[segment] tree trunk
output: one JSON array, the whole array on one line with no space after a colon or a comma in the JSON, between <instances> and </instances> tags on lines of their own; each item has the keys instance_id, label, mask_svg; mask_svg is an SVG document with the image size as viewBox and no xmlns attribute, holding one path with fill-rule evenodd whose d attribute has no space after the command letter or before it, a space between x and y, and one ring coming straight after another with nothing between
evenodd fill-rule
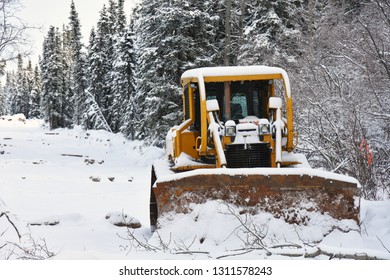
<instances>
[{"instance_id":1,"label":"tree trunk","mask_svg":"<svg viewBox=\"0 0 390 280\"><path fill-rule=\"evenodd\" d=\"M226 0L226 4L225 21L225 46L224 61L224 65L226 66L230 65L230 61L231 43L231 4L232 6L231 0Z\"/></svg>"}]
</instances>

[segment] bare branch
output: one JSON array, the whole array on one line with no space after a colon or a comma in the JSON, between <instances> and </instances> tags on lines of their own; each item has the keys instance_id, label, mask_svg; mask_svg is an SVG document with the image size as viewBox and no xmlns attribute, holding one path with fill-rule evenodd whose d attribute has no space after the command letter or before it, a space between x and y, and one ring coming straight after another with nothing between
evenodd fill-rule
<instances>
[{"instance_id":1,"label":"bare branch","mask_svg":"<svg viewBox=\"0 0 390 280\"><path fill-rule=\"evenodd\" d=\"M4 258L9 259L13 258L27 260L41 260L53 257L56 253L51 252L48 248L46 241L42 239L38 242L32 238L31 234L21 235L16 225L5 211L0 214L0 218L4 216L15 231L19 239L19 243L5 241L3 245L0 246L0 250L10 246L9 254ZM4 232L0 235L0 236L4 236Z\"/></svg>"},{"instance_id":2,"label":"bare branch","mask_svg":"<svg viewBox=\"0 0 390 280\"><path fill-rule=\"evenodd\" d=\"M31 244L30 246L23 246L19 244L12 242L7 242L7 244L14 247L9 256L9 258L14 255L17 259L26 260L44 260L52 257L56 255L55 254L49 250L45 239L41 239L39 243L30 236L32 235L28 235L29 240ZM19 251L14 250L16 249Z\"/></svg>"},{"instance_id":3,"label":"bare branch","mask_svg":"<svg viewBox=\"0 0 390 280\"><path fill-rule=\"evenodd\" d=\"M254 251L254 249L249 249L251 250L246 250L240 253L236 253L223 255L217 257L216 259L221 259L231 257L244 255L250 253Z\"/></svg>"},{"instance_id":4,"label":"bare branch","mask_svg":"<svg viewBox=\"0 0 390 280\"><path fill-rule=\"evenodd\" d=\"M379 241L384 249L388 252L390 253L390 249L385 246L382 241L378 236L376 236Z\"/></svg>"},{"instance_id":5,"label":"bare branch","mask_svg":"<svg viewBox=\"0 0 390 280\"><path fill-rule=\"evenodd\" d=\"M0 218L4 216L5 216L8 221L12 226L16 232L18 236L19 240L21 237L21 236L18 229L12 221L6 212L2 212L0 215Z\"/></svg>"},{"instance_id":6,"label":"bare branch","mask_svg":"<svg viewBox=\"0 0 390 280\"><path fill-rule=\"evenodd\" d=\"M0 61L4 62L11 60L16 59L18 54L27 55L30 51L28 48L30 41L28 37L28 31L35 28L27 25L22 18L17 15L21 11L21 6L19 0L9 0L7 1L1 1L0 10Z\"/></svg>"}]
</instances>

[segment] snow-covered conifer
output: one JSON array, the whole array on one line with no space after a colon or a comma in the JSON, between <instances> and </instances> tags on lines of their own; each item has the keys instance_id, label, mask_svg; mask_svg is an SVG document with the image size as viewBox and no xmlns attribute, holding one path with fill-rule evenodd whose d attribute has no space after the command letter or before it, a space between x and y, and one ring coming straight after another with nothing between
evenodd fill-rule
<instances>
[{"instance_id":1,"label":"snow-covered conifer","mask_svg":"<svg viewBox=\"0 0 390 280\"><path fill-rule=\"evenodd\" d=\"M33 76L32 86L32 90L30 93L30 108L31 108L29 117L32 118L41 118L42 114L40 105L41 95L41 81L40 74L38 66L35 66Z\"/></svg>"},{"instance_id":2,"label":"snow-covered conifer","mask_svg":"<svg viewBox=\"0 0 390 280\"><path fill-rule=\"evenodd\" d=\"M86 56L83 50L82 38L81 29L81 25L77 11L73 0L71 3L71 9L69 19L70 52L71 56L70 75L70 87L73 93L73 97L72 102L74 109L73 122L77 125L84 124L85 119L84 121L83 117L85 113L86 109L86 96L87 82L85 70L86 64Z\"/></svg>"},{"instance_id":3,"label":"snow-covered conifer","mask_svg":"<svg viewBox=\"0 0 390 280\"><path fill-rule=\"evenodd\" d=\"M42 97L41 102L44 116L48 123L51 129L69 126L69 115L66 111L64 101L66 96L67 90L64 86L65 75L62 42L62 35L57 28L51 26L44 41L43 48L43 53L41 62L42 76Z\"/></svg>"},{"instance_id":4,"label":"snow-covered conifer","mask_svg":"<svg viewBox=\"0 0 390 280\"><path fill-rule=\"evenodd\" d=\"M299 17L302 7L302 1L260 0L254 5L247 4L245 13L244 22L243 40L242 45L239 50L238 59L238 64L255 64L278 65L282 65L286 67L287 63L293 62L298 54L299 49L297 48L300 36Z\"/></svg>"},{"instance_id":5,"label":"snow-covered conifer","mask_svg":"<svg viewBox=\"0 0 390 280\"><path fill-rule=\"evenodd\" d=\"M137 132L149 142L159 146L163 146L165 135L170 127L181 119L181 104L179 80L182 72L190 68L202 66L209 66L214 64L214 57L218 57L218 50L215 45L216 37L212 27L218 25L216 18L209 14L208 6L198 2L194 3L190 1L144 1L136 13L137 54L138 61L137 74L138 81L137 86L136 103L140 110Z\"/></svg>"},{"instance_id":6,"label":"snow-covered conifer","mask_svg":"<svg viewBox=\"0 0 390 280\"><path fill-rule=\"evenodd\" d=\"M2 84L0 80L0 116L5 115L7 111L6 106L6 101L4 89L3 85Z\"/></svg>"}]
</instances>

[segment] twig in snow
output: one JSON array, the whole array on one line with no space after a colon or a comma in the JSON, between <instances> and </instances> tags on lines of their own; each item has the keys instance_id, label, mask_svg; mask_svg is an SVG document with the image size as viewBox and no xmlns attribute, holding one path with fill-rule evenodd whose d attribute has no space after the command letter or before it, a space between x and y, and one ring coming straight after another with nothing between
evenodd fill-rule
<instances>
[{"instance_id":1,"label":"twig in snow","mask_svg":"<svg viewBox=\"0 0 390 280\"><path fill-rule=\"evenodd\" d=\"M350 253L343 253L339 252L339 253L330 252L326 250L316 247L316 250L310 253L306 252L304 255L305 258L313 258L322 255L328 256L330 260L331 259L343 259L364 260L379 260L380 258L375 256L371 256L366 253L354 253L356 254Z\"/></svg>"},{"instance_id":2,"label":"twig in snow","mask_svg":"<svg viewBox=\"0 0 390 280\"><path fill-rule=\"evenodd\" d=\"M384 249L389 253L390 253L390 251L384 244L381 239L377 236L376 236L379 241Z\"/></svg>"},{"instance_id":3,"label":"twig in snow","mask_svg":"<svg viewBox=\"0 0 390 280\"><path fill-rule=\"evenodd\" d=\"M174 253L177 255L186 254L191 254L189 255L196 254L208 254L206 255L210 254L210 252L204 251L182 251Z\"/></svg>"},{"instance_id":4,"label":"twig in snow","mask_svg":"<svg viewBox=\"0 0 390 280\"><path fill-rule=\"evenodd\" d=\"M250 253L254 251L254 249L250 249L250 250L245 251L241 253L230 254L218 256L216 259L221 259L235 256L239 256L244 255Z\"/></svg>"},{"instance_id":5,"label":"twig in snow","mask_svg":"<svg viewBox=\"0 0 390 280\"><path fill-rule=\"evenodd\" d=\"M4 216L5 216L8 221L12 226L16 232L20 241L21 237L21 236L17 228L10 218L7 214L6 212L2 212L0 215L0 218Z\"/></svg>"},{"instance_id":6,"label":"twig in snow","mask_svg":"<svg viewBox=\"0 0 390 280\"><path fill-rule=\"evenodd\" d=\"M15 255L17 259L26 260L44 260L52 257L56 255L54 253L49 250L46 242L45 239L41 239L42 242L37 242L30 236L32 235L28 235L31 245L27 247L25 247L15 243L8 242L8 245L11 245L20 250L20 252L16 252L15 250L12 250L10 256L9 254L9 258L14 255Z\"/></svg>"}]
</instances>

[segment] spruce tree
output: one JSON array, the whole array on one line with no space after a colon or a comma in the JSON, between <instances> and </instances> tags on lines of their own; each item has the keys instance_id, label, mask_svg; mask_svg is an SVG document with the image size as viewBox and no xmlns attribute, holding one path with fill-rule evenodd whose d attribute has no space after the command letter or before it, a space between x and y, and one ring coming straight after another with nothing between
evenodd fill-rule
<instances>
[{"instance_id":1,"label":"spruce tree","mask_svg":"<svg viewBox=\"0 0 390 280\"><path fill-rule=\"evenodd\" d=\"M133 21L131 21L130 25L125 29L120 42L115 49L116 57L114 64L114 69L113 90L118 111L117 116L122 119L121 124L120 131L130 139L136 139L136 126L138 119L138 108L135 100L136 88L136 75L135 71L136 63L136 56L134 43L135 35L133 29L134 28Z\"/></svg>"},{"instance_id":2,"label":"spruce tree","mask_svg":"<svg viewBox=\"0 0 390 280\"><path fill-rule=\"evenodd\" d=\"M131 27L126 28L114 47L114 57L112 73L111 87L113 95L112 116L112 126L115 131L122 131L131 138L134 138L134 134L129 127L132 126L133 112L133 106L135 90L135 83L134 79L135 77L134 70L135 64L133 34Z\"/></svg>"},{"instance_id":3,"label":"spruce tree","mask_svg":"<svg viewBox=\"0 0 390 280\"><path fill-rule=\"evenodd\" d=\"M35 66L33 76L32 86L32 90L30 94L30 109L31 107L30 114L30 118L40 118L42 117L41 106L40 108L41 100L41 79L39 70L38 66Z\"/></svg>"},{"instance_id":4,"label":"spruce tree","mask_svg":"<svg viewBox=\"0 0 390 280\"><path fill-rule=\"evenodd\" d=\"M117 7L117 15L116 26L116 30L117 34L122 34L125 29L127 25L127 23L125 11L124 6L125 0L118 0Z\"/></svg>"},{"instance_id":5,"label":"spruce tree","mask_svg":"<svg viewBox=\"0 0 390 280\"><path fill-rule=\"evenodd\" d=\"M0 81L0 116L2 116L6 114L7 112L6 108L5 91L3 86L1 82L1 79Z\"/></svg>"},{"instance_id":6,"label":"spruce tree","mask_svg":"<svg viewBox=\"0 0 390 280\"><path fill-rule=\"evenodd\" d=\"M31 60L29 60L27 65L25 69L23 71L23 93L26 104L25 105L25 110L23 113L25 114L26 118L31 118L32 104L32 94L34 87L34 73Z\"/></svg>"},{"instance_id":7,"label":"spruce tree","mask_svg":"<svg viewBox=\"0 0 390 280\"><path fill-rule=\"evenodd\" d=\"M24 114L26 118L30 118L31 104L31 92L33 88L33 77L31 61L30 60L25 68L22 57L22 56L18 54L18 60L16 73L9 73L8 75L6 87L9 87L7 91L11 94L9 95L10 103L10 114Z\"/></svg>"},{"instance_id":8,"label":"spruce tree","mask_svg":"<svg viewBox=\"0 0 390 280\"><path fill-rule=\"evenodd\" d=\"M14 78L16 82L12 85L14 88L13 93L10 97L11 101L11 113L12 115L20 113L24 113L25 109L27 109L25 105L26 101L24 98L24 87L23 83L24 83L23 79L24 75L23 70L23 60L21 55L19 54L17 58L17 68L16 73Z\"/></svg>"},{"instance_id":9,"label":"spruce tree","mask_svg":"<svg viewBox=\"0 0 390 280\"><path fill-rule=\"evenodd\" d=\"M62 96L62 104L64 115L64 121L67 123L66 126L73 126L73 118L75 110L73 99L75 94L72 85L73 77L72 72L73 64L71 44L70 45L71 39L71 35L70 31L67 26L63 25L61 36L61 60L63 76L63 87L64 93Z\"/></svg>"},{"instance_id":10,"label":"spruce tree","mask_svg":"<svg viewBox=\"0 0 390 280\"><path fill-rule=\"evenodd\" d=\"M112 100L110 110L110 123L114 132L122 131L127 134L125 122L126 114L129 115L127 111L129 101L134 92L134 85L133 76L135 61L134 62L133 49L134 47L132 30L127 26L126 17L124 10L124 1L118 1L118 4L110 3L112 32L115 32L111 34L112 54L112 68L109 75L110 85L110 91L112 94Z\"/></svg>"},{"instance_id":11,"label":"spruce tree","mask_svg":"<svg viewBox=\"0 0 390 280\"><path fill-rule=\"evenodd\" d=\"M216 43L217 36L212 27L217 24L215 15L209 13L209 10L205 3L189 1L166 1L144 1L137 11L135 31L137 35L137 56L138 60L137 75L138 81L137 86L136 103L140 112L137 128L138 134L150 143L160 146L164 145L165 135L168 130L181 119L180 75L186 70L194 67L214 65L215 57L220 56Z\"/></svg>"},{"instance_id":12,"label":"spruce tree","mask_svg":"<svg viewBox=\"0 0 390 280\"><path fill-rule=\"evenodd\" d=\"M86 56L83 50L82 38L81 29L81 25L77 11L75 6L74 1L72 1L69 19L69 40L71 61L70 70L70 87L73 93L72 103L74 107L73 119L73 123L77 125L85 124L86 103L86 96L87 82L85 70L86 66Z\"/></svg>"},{"instance_id":13,"label":"spruce tree","mask_svg":"<svg viewBox=\"0 0 390 280\"><path fill-rule=\"evenodd\" d=\"M6 72L6 80L4 88L4 102L6 110L7 113L12 114L14 113L13 106L15 97L17 93L17 91L16 74L12 71L10 72Z\"/></svg>"},{"instance_id":14,"label":"spruce tree","mask_svg":"<svg viewBox=\"0 0 390 280\"><path fill-rule=\"evenodd\" d=\"M98 106L105 119L107 124L111 127L113 118L111 112L113 101L113 95L111 85L112 78L111 73L113 62L113 31L114 29L112 20L115 19L116 11L113 10L115 6L111 0L109 9L104 6L100 13L100 17L97 25L97 29L91 32L88 58L89 62L89 71L90 75L89 90Z\"/></svg>"},{"instance_id":15,"label":"spruce tree","mask_svg":"<svg viewBox=\"0 0 390 280\"><path fill-rule=\"evenodd\" d=\"M302 0L289 1L273 0L258 0L251 3L247 3L246 8L244 22L244 33L243 44L240 48L238 58L238 64L261 64L286 66L287 63L294 62L299 53L298 43L301 35L299 23L301 13L303 8L302 4Z\"/></svg>"},{"instance_id":16,"label":"spruce tree","mask_svg":"<svg viewBox=\"0 0 390 280\"><path fill-rule=\"evenodd\" d=\"M128 103L134 87L133 72L134 72L133 39L132 30L127 27L126 16L124 10L124 1L117 2L110 0L107 7L103 6L96 29L91 30L90 43L88 49L89 82L88 91L93 98L93 101L89 96L89 102L94 103L89 112L90 116L94 115L93 119L97 120L95 114L98 110L101 114L99 118L103 117L105 121L99 121L99 124L108 125L112 131L117 132L122 131L126 133L126 124L129 120L125 121L124 118L125 113L128 108ZM89 125L97 125L90 122Z\"/></svg>"},{"instance_id":17,"label":"spruce tree","mask_svg":"<svg viewBox=\"0 0 390 280\"><path fill-rule=\"evenodd\" d=\"M95 122L96 117L95 117L97 110L100 110L101 104L100 100L101 84L101 62L99 49L98 42L94 28L92 28L90 35L89 41L88 52L88 85L87 92L89 97L87 100L86 115L87 129L97 128L101 128Z\"/></svg>"},{"instance_id":18,"label":"spruce tree","mask_svg":"<svg viewBox=\"0 0 390 280\"><path fill-rule=\"evenodd\" d=\"M71 125L69 121L69 112L66 111L66 103L67 90L65 87L65 82L66 72L65 72L62 41L62 35L57 28L51 26L49 29L48 34L44 41L43 48L43 54L41 62L42 76L42 107L45 120L49 123L49 127L53 129L61 127L67 127Z\"/></svg>"}]
</instances>

